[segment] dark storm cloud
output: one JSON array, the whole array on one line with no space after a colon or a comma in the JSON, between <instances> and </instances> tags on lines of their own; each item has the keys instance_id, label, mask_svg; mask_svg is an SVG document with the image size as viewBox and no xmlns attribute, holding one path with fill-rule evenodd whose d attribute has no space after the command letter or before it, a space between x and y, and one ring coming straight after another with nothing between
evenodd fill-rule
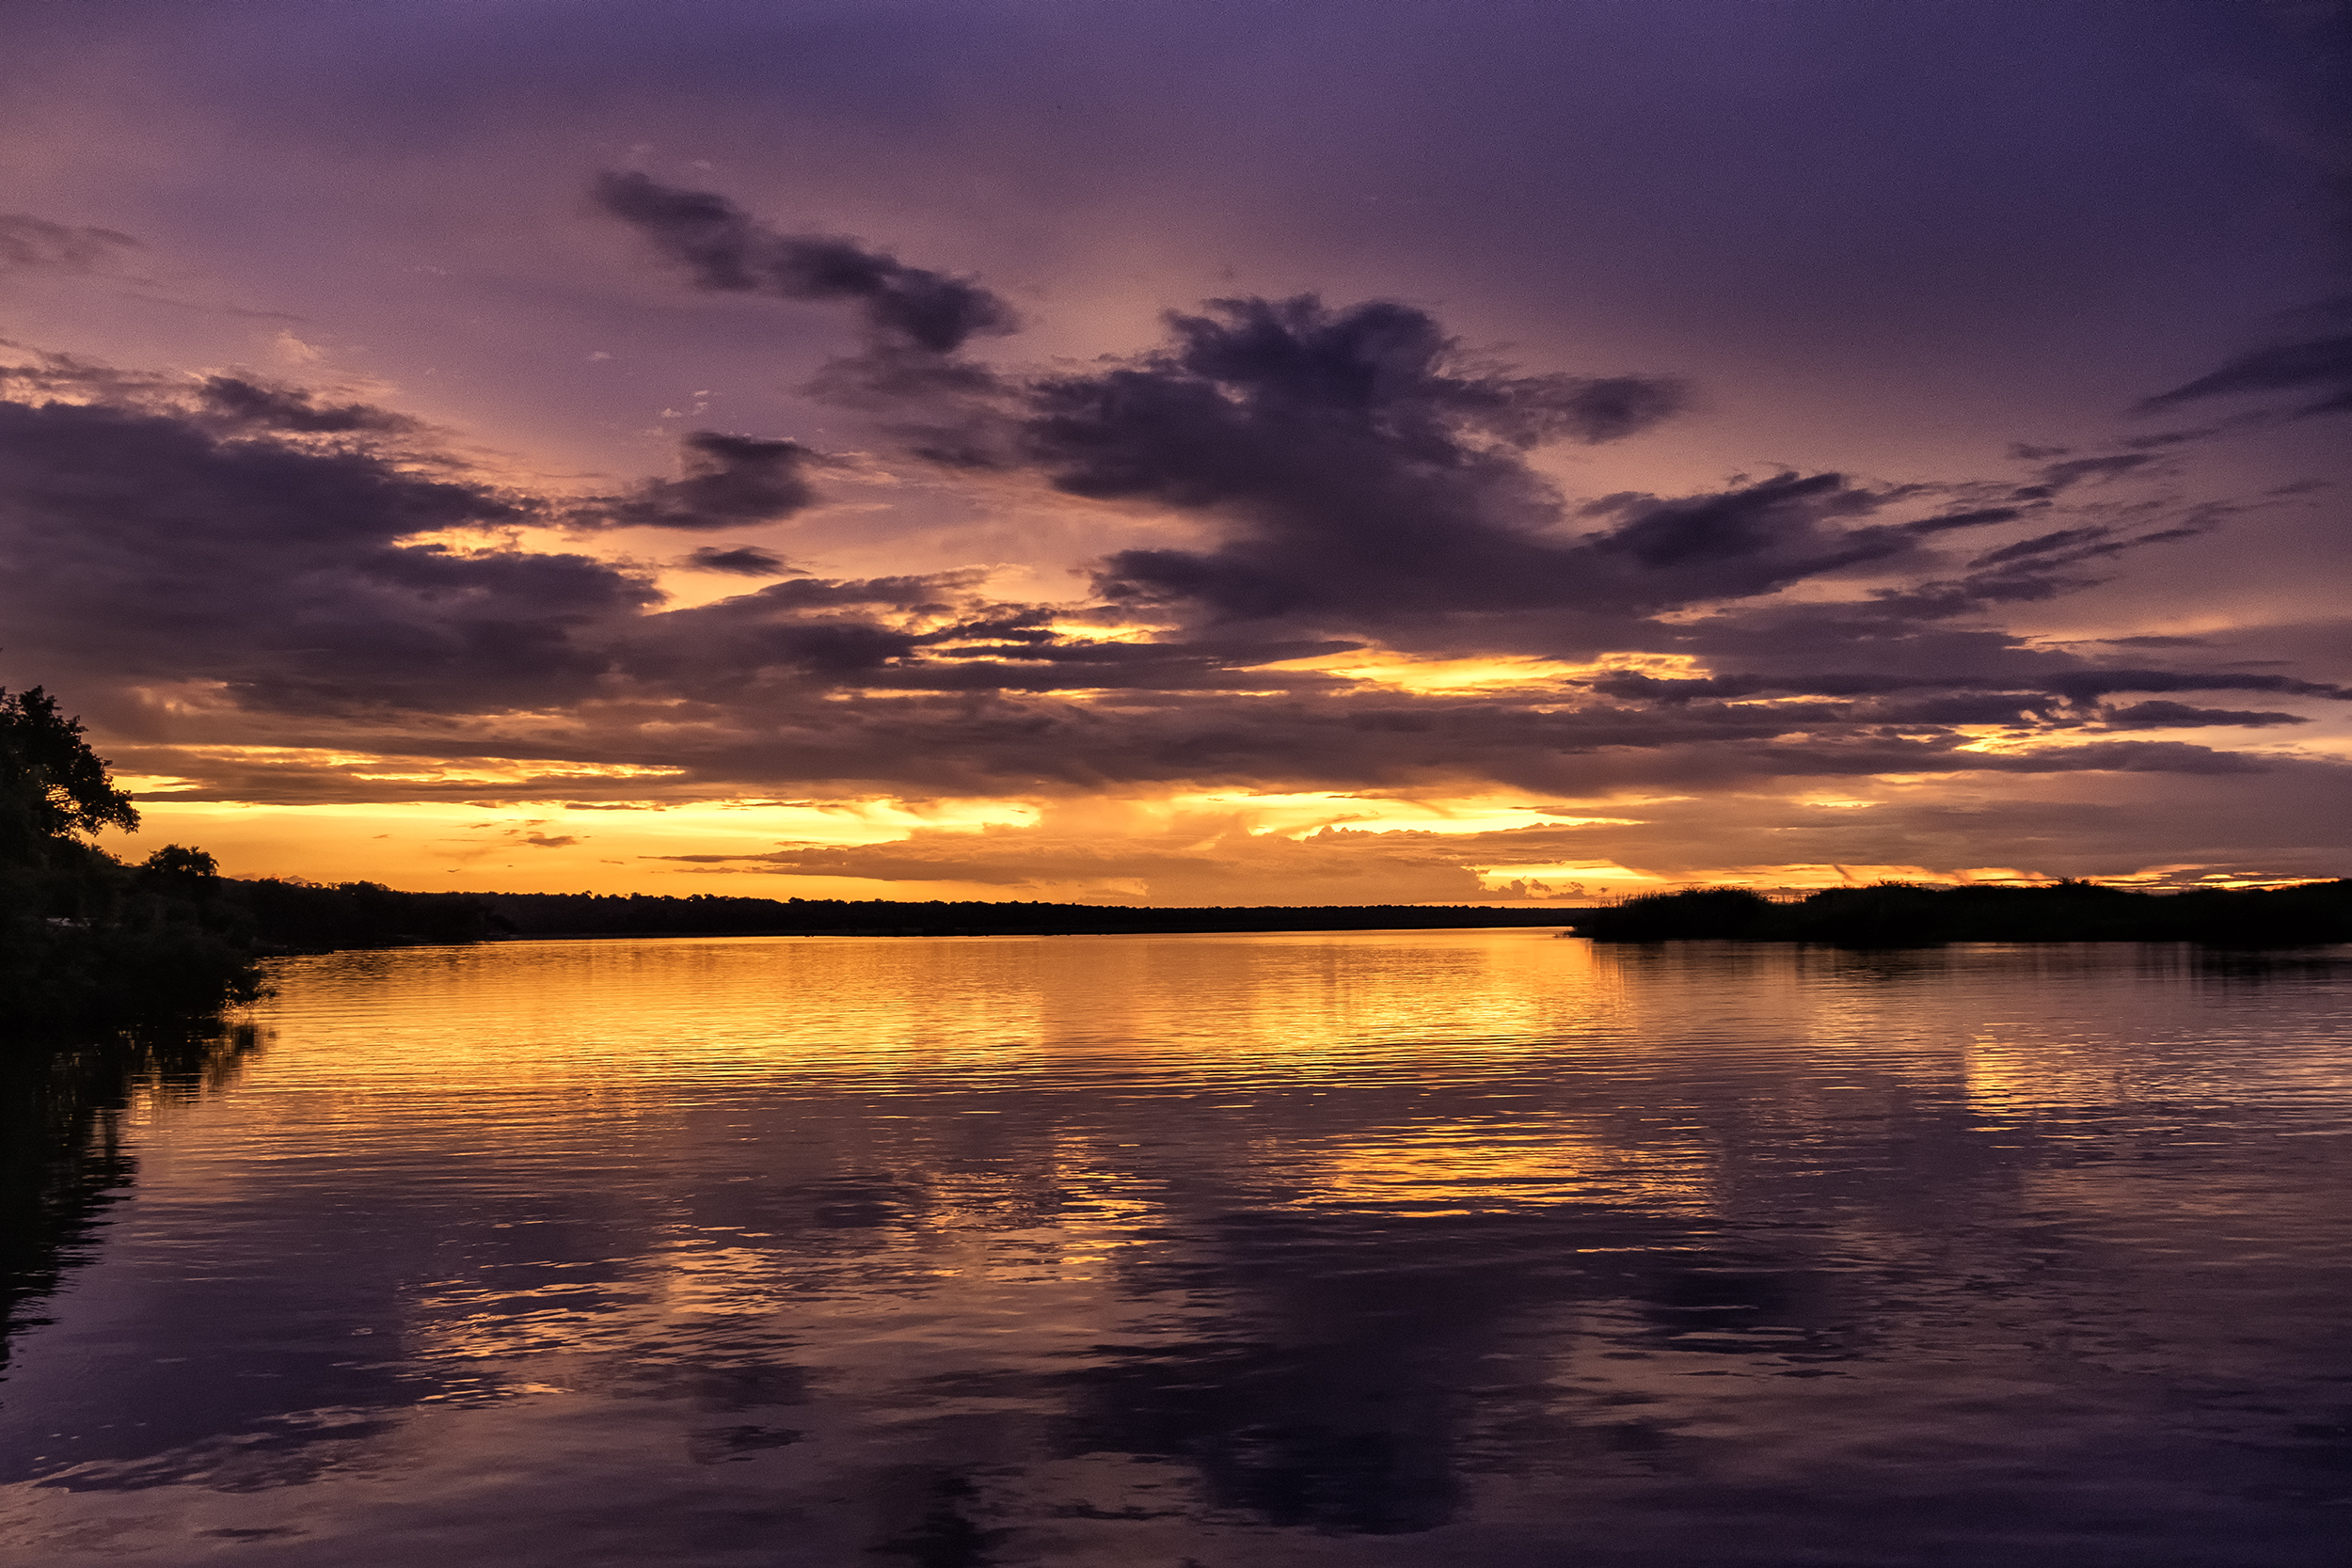
<instances>
[{"instance_id":1,"label":"dark storm cloud","mask_svg":"<svg viewBox=\"0 0 2352 1568\"><path fill-rule=\"evenodd\" d=\"M1918 621L1950 619L1979 613L1994 606L2044 601L2098 585L2106 579L2085 568L2147 546L2200 537L2222 524L2235 508L2210 506L2190 511L2178 526L2128 535L2110 524L2094 524L2052 531L1984 552L1967 562L1968 574L1958 578L1926 580L1899 588L1873 589L1870 595L1880 612Z\"/></svg>"},{"instance_id":2,"label":"dark storm cloud","mask_svg":"<svg viewBox=\"0 0 2352 1568\"><path fill-rule=\"evenodd\" d=\"M1008 303L976 282L911 265L846 237L780 234L718 194L667 185L638 172L606 172L595 181L591 197L601 210L633 227L699 290L756 293L796 301L848 303L862 328L862 349L821 366L807 390L821 401L880 414L883 429L914 456L952 468L987 469L1003 464L1004 418L994 405L1007 390L990 369L960 356L971 339L1015 332L1020 319Z\"/></svg>"},{"instance_id":3,"label":"dark storm cloud","mask_svg":"<svg viewBox=\"0 0 2352 1568\"><path fill-rule=\"evenodd\" d=\"M292 424L294 436L407 426L231 382L223 420L223 382L202 386L184 410L65 402L0 402L0 534L9 563L5 610L11 656L135 683L216 682L238 700L272 709L343 709L385 705L462 709L569 699L602 665L573 640L573 627L646 603L652 591L639 579L584 557L507 549L460 554L415 537L452 528L510 525L532 515L530 504L480 484L418 471L390 453L291 444L254 428L264 420ZM102 376L83 388L103 393L113 384Z\"/></svg>"},{"instance_id":4,"label":"dark storm cloud","mask_svg":"<svg viewBox=\"0 0 2352 1568\"><path fill-rule=\"evenodd\" d=\"M1757 596L1808 577L1904 554L1913 547L1910 531L1892 527L1846 531L1823 526L1835 519L1875 512L1884 499L1851 484L1839 474L1788 476L1713 495L1650 504L1636 510L1617 529L1592 536L1591 548L1601 557L1620 557L1641 567L1657 608L1673 608L1694 601Z\"/></svg>"},{"instance_id":5,"label":"dark storm cloud","mask_svg":"<svg viewBox=\"0 0 2352 1568\"><path fill-rule=\"evenodd\" d=\"M1048 694L1112 690L1167 693L1327 687L1336 683L1316 673L1268 677L1261 665L1350 650L1355 644L1330 641L1219 642L1093 641L1057 633L1046 608L986 603L972 597L981 574L968 572L851 580L798 578L718 602L641 618L616 641L616 668L653 688L720 705L790 699L816 687L849 684L867 692Z\"/></svg>"},{"instance_id":6,"label":"dark storm cloud","mask_svg":"<svg viewBox=\"0 0 2352 1568\"><path fill-rule=\"evenodd\" d=\"M101 269L128 250L139 248L139 242L131 236L104 228L67 226L24 214L0 214L0 271L41 268L72 273L86 273Z\"/></svg>"},{"instance_id":7,"label":"dark storm cloud","mask_svg":"<svg viewBox=\"0 0 2352 1568\"><path fill-rule=\"evenodd\" d=\"M796 578L714 603L646 616L613 629L615 668L646 689L718 704L790 702L834 684L872 684L918 656L932 641L922 623L946 613L967 594L975 574L949 574L864 579Z\"/></svg>"},{"instance_id":8,"label":"dark storm cloud","mask_svg":"<svg viewBox=\"0 0 2352 1568\"><path fill-rule=\"evenodd\" d=\"M783 519L809 507L817 499L806 471L826 460L800 443L705 432L691 433L681 440L683 478L646 481L629 496L590 505L582 511L613 526L644 526L686 531L717 530Z\"/></svg>"},{"instance_id":9,"label":"dark storm cloud","mask_svg":"<svg viewBox=\"0 0 2352 1568\"><path fill-rule=\"evenodd\" d=\"M707 546L695 549L681 562L690 569L752 577L780 576L793 570L784 559L756 546L739 546L725 549Z\"/></svg>"},{"instance_id":10,"label":"dark storm cloud","mask_svg":"<svg viewBox=\"0 0 2352 1568\"><path fill-rule=\"evenodd\" d=\"M1119 549L1097 564L1095 589L1110 606L1205 625L1271 622L1286 634L1365 636L1421 650L1546 652L1644 644L1648 617L1764 597L1811 578L1913 577L1911 583L1873 589L1881 617L1951 619L2074 593L2102 581L2096 562L2216 526L2228 510L2212 506L2171 528L2127 531L2130 504L2071 496L2167 471L2153 453L2019 446L2017 455L2040 465L2030 483L1875 486L1836 473L1788 473L1688 497L1614 494L1578 514L1606 526L1577 536L1557 490L1526 459L1537 445L1622 440L1676 413L1686 394L1671 377L1525 374L1471 359L1426 311L1390 301L1332 308L1314 296L1212 300L1200 314L1170 313L1165 347L1078 371L1017 375L955 357L961 328L930 340L877 326L869 309L882 294L834 292L867 312L868 351L820 372L815 393L874 414L906 454L951 468L1030 473L1069 496L1199 515L1218 531L1206 547ZM798 281L798 250L723 198L626 175L599 182L605 207L648 231L702 286L812 296ZM1952 536L2047 515L2069 525L1980 550L1961 576L1916 579ZM888 278L939 277L885 258L855 276L886 292Z\"/></svg>"},{"instance_id":11,"label":"dark storm cloud","mask_svg":"<svg viewBox=\"0 0 2352 1568\"><path fill-rule=\"evenodd\" d=\"M1522 454L1546 441L1613 441L1656 423L1680 405L1680 389L1666 379L1507 374L1463 364L1457 347L1424 311L1382 301L1341 309L1303 297L1212 301L1207 314L1170 316L1170 347L1096 374L1044 377L1031 386L1020 447L1059 490L1098 499L1143 501L1217 515L1232 531L1213 551L1124 550L1104 561L1099 588L1115 602L1190 601L1224 620L1312 615L1338 623L1565 602L1590 595L1590 557L1534 533L1557 515L1557 499Z\"/></svg>"},{"instance_id":12,"label":"dark storm cloud","mask_svg":"<svg viewBox=\"0 0 2352 1568\"><path fill-rule=\"evenodd\" d=\"M1524 459L1527 450L1549 441L1614 441L1659 422L1681 406L1683 389L1666 378L1520 375L1470 363L1426 312L1385 301L1337 309L1307 297L1212 301L1206 315L1171 315L1169 346L1091 373L1040 376L1021 385L993 382L1000 465L1025 461L1059 490L1098 499L1153 503L1215 518L1225 535L1210 549L1128 549L1104 560L1096 588L1112 604L1176 607L1213 622L1277 620L1306 628L1427 639L1448 623L1496 631L1499 617L1517 617L1524 649L1549 616L1557 637L1687 607L1760 597L1810 578L1891 571L1925 561L1944 536L2030 519L2074 489L2155 470L2144 452L2080 456L2044 465L2030 486L1871 486L1836 474L1785 474L1696 496L1611 495L1581 510L1611 525L1580 537L1564 534L1562 499ZM1948 618L1997 604L2045 599L2092 583L2085 563L2198 531L2193 527L2123 538L2113 524L2090 523L1984 553L1968 577L1903 589L1889 612ZM1874 521L1885 512L1943 502L1945 509L1905 521Z\"/></svg>"},{"instance_id":13,"label":"dark storm cloud","mask_svg":"<svg viewBox=\"0 0 2352 1568\"><path fill-rule=\"evenodd\" d=\"M219 681L240 698L272 707L339 707L381 703L445 707L551 702L576 695L599 664L570 643L569 626L647 597L645 586L585 557L500 552L460 558L433 546L394 543L414 532L501 519L509 509L472 488L400 474L369 458L221 448L159 420L102 410L0 408L0 483L7 484L11 654L89 667L135 682Z\"/></svg>"},{"instance_id":14,"label":"dark storm cloud","mask_svg":"<svg viewBox=\"0 0 2352 1568\"><path fill-rule=\"evenodd\" d=\"M1215 551L1119 551L1102 564L1100 592L1121 603L1188 602L1217 620L1311 615L1345 623L1592 600L1623 573L1587 550L1534 537L1559 505L1522 454L1542 443L1614 441L1652 426L1682 405L1680 385L1663 377L1521 375L1470 363L1427 312L1386 301L1331 309L1315 298L1213 300L1204 314L1168 316L1169 346L1097 372L1012 380L953 356L974 333L1009 328L1011 314L986 290L837 241L782 237L719 195L667 187L641 174L606 174L595 188L601 206L642 230L701 288L852 302L869 335L866 353L826 367L812 389L832 401L875 412L912 454L952 468L1031 467L1066 494L1215 514L1233 533ZM1800 514L1840 509L1803 481L1790 495L1767 486L1719 503L1726 533L1751 516L1748 540L1702 550L1729 592L1747 592L1902 547L1893 537L1863 543L1801 540ZM1639 571L1675 563L1636 545L1629 555Z\"/></svg>"},{"instance_id":15,"label":"dark storm cloud","mask_svg":"<svg viewBox=\"0 0 2352 1568\"><path fill-rule=\"evenodd\" d=\"M1630 674L1583 686L1457 700L1364 691L1342 676L1266 668L1360 646L1333 637L1099 639L1057 629L1047 608L984 602L977 571L851 580L798 576L714 604L664 611L647 582L605 562L513 547L469 551L420 540L445 529L569 521L564 507L452 477L451 467L369 443L420 431L401 416L236 377L179 384L45 362L43 388L98 401L0 404L12 651L123 684L213 681L249 715L360 727L387 750L432 753L454 744L433 729L455 716L562 705L596 718L569 744L604 760L678 763L706 784L786 776L974 789L1502 780L1539 788L1683 786L1771 775L2168 769L2198 774L2263 765L2205 748L2110 742L1995 756L1963 751L1963 723L2046 730L2290 721L2234 710L2096 710L2108 692L2224 689L2334 697L2338 689L2280 675L2093 668L2070 656L2039 654L2029 679L1955 672L1970 660L2019 657L1997 633L1926 634L1852 610L1800 616L1829 650L1896 637L1930 668L1831 677L1771 673L1677 683ZM1378 484L1443 483L1466 468L1481 499L1496 457L1565 424L1598 439L1619 420L1560 382L1508 377L1509 395L1435 372L1421 348L1390 362L1350 348L1277 368L1276 410L1250 410L1250 392L1215 383L1249 418L1219 497L1280 495L1277 428L1336 426L1335 445L1359 452L1393 436L1421 453L1425 475L1391 453L1375 466ZM1505 535L1471 509L1474 548L1511 548L1546 595L1568 580L1556 556L1625 582L1651 573L1715 593L1895 548L1918 524L1840 526L1895 502L1832 476L1784 476L1707 498L1614 497L1593 510L1610 528L1570 543ZM787 443L701 436L702 474L644 486L632 501L651 513L759 515L797 484L803 451ZM1157 392L1263 364L1283 343L1243 345L1199 326L1200 360L1142 375ZM1454 579L1450 613L1503 603L1542 603L1477 578ZM688 558L710 569L773 573L781 560L743 546ZM1979 508L1923 519L1934 533L2014 520ZM1382 315L1386 341L1427 345L1422 322ZM1345 319L1300 309L1271 320L1280 335ZM1737 644L1738 616L1677 633ZM1150 444L1122 412L1083 427ZM1788 652L1804 644L1757 622L1755 634ZM646 720L661 725L658 742L627 739ZM1410 395L1380 394L1384 372Z\"/></svg>"},{"instance_id":16,"label":"dark storm cloud","mask_svg":"<svg viewBox=\"0 0 2352 1568\"><path fill-rule=\"evenodd\" d=\"M0 347L18 349L26 356L13 364L0 364L0 399L24 406L62 404L102 404L120 412L142 412L167 419L211 436L278 438L308 447L387 452L398 451L404 458L446 466L425 441L435 433L413 417L371 403L325 401L313 391L246 373L207 375L199 379L151 372L126 371L63 354L37 351L0 339ZM417 437L421 440L401 446L390 437Z\"/></svg>"},{"instance_id":17,"label":"dark storm cloud","mask_svg":"<svg viewBox=\"0 0 2352 1568\"><path fill-rule=\"evenodd\" d=\"M1865 520L1928 497L1905 488L1878 489L1836 474L1787 475L1690 497L1615 495L1586 505L1582 515L1614 517L1614 526L1570 540L1547 530L1558 504L1508 458L1479 473L1477 462L1447 467L1433 476L1406 457L1393 485L1378 485L1373 465L1334 463L1330 481L1300 484L1301 504L1225 501L1202 505L1238 517L1242 526L1210 551L1134 550L1107 560L1097 586L1112 601L1193 603L1224 619L1284 617L1378 634L1445 618L1551 612L1572 646L1578 620L1625 621L1707 604L1758 598L1808 579L1899 571L1934 559L1922 553L1946 534L2017 522L2047 505L2039 494L2023 506L1977 507L1899 523ZM1879 591L1883 613L1946 619L1998 604L2051 598L2098 580L2076 567L2140 546L2203 532L2204 524L2127 537L2109 525L2092 523L1984 552L1968 576Z\"/></svg>"},{"instance_id":18,"label":"dark storm cloud","mask_svg":"<svg viewBox=\"0 0 2352 1568\"><path fill-rule=\"evenodd\" d=\"M477 549L429 535L576 521L575 508L461 478L447 456L369 443L422 428L400 416L231 377L187 383L87 370L55 359L34 367L41 388L0 404L0 548L10 565L0 598L11 657L119 689L193 681L214 687L249 713L395 723L577 704L618 684L650 700L693 692L720 701L757 689L765 701L887 671L945 640L1017 633L1020 612L963 626L949 612L968 599L977 573L853 580L796 578L720 604L663 613L654 586L634 572L587 556L507 545ZM625 519L695 527L765 518L796 502L804 451L790 444L703 435L690 442L704 467L686 480L649 483L621 508ZM767 551L707 551L697 565L760 576L789 569Z\"/></svg>"},{"instance_id":19,"label":"dark storm cloud","mask_svg":"<svg viewBox=\"0 0 2352 1568\"><path fill-rule=\"evenodd\" d=\"M720 195L665 185L642 173L606 172L594 184L594 198L605 211L636 228L699 288L715 292L761 293L797 301L850 301L877 346L950 355L974 336L1012 331L1018 319L1006 302L973 282L906 264L846 237L778 234Z\"/></svg>"}]
</instances>

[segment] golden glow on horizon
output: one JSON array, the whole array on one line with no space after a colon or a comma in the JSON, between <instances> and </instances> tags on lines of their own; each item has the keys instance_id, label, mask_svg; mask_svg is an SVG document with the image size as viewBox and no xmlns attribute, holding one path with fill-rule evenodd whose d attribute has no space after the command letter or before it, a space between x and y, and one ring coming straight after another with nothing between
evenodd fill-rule
<instances>
[{"instance_id":1,"label":"golden glow on horizon","mask_svg":"<svg viewBox=\"0 0 2352 1568\"><path fill-rule=\"evenodd\" d=\"M1499 896L1528 896L1540 898L1585 895L1613 896L1632 893L1661 890L1672 885L1666 879L1623 866L1613 861L1602 860L1534 864L1502 864L1481 867L1478 873L1487 891Z\"/></svg>"},{"instance_id":2,"label":"golden glow on horizon","mask_svg":"<svg viewBox=\"0 0 2352 1568\"><path fill-rule=\"evenodd\" d=\"M1327 791L1193 790L1155 796L806 800L690 796L683 768L498 756L458 760L324 747L141 747L146 770L118 774L148 817L143 832L106 846L135 860L167 841L208 848L230 874L509 892L707 893L779 897L1015 899L1136 904L1572 902L1699 885L1798 892L1893 880L1946 885L2052 881L2042 868L1995 866L1936 870L1917 863L1709 863L1661 841L1654 810L1690 798L1653 796L1557 801L1496 789L1457 795ZM1949 779L1937 774L1873 778L1884 800L1840 793L1783 798L1777 811L1858 814ZM2124 886L2189 886L2201 867L2167 865L2097 879ZM2257 870L2209 873L2195 886L2270 886L2286 880ZM1444 849L1425 841L1542 832L1515 853L1504 840ZM414 789L469 799L368 800ZM188 800L196 792L257 794L262 799ZM1307 891L1300 873L1346 879ZM344 799L294 804L313 792Z\"/></svg>"},{"instance_id":3,"label":"golden glow on horizon","mask_svg":"<svg viewBox=\"0 0 2352 1568\"><path fill-rule=\"evenodd\" d=\"M1516 830L1639 825L1636 818L1579 814L1509 796L1410 799L1324 792L1275 795L1204 791L1152 799L864 800L483 799L467 801L334 802L310 805L147 798L143 832L115 845L135 859L166 842L194 843L217 855L229 874L510 891L712 892L775 896L1148 899L1151 882L1119 868L1123 853L1166 860L1172 852L1252 876L1249 841L1302 843L1326 835L1428 834L1455 837ZM954 872L841 875L762 863L770 857L987 834L984 881L958 882ZM1616 887L1658 880L1606 860L1474 870L1483 897L1555 896L1552 888L1502 889L1509 878L1562 876ZM1067 862L1073 844L1103 855L1102 870L1018 875L1025 858ZM925 844L922 854L972 862L970 851ZM1288 886L1242 895L1243 901L1283 902ZM1395 895L1366 888L1359 902L1399 901Z\"/></svg>"},{"instance_id":4,"label":"golden glow on horizon","mask_svg":"<svg viewBox=\"0 0 2352 1568\"><path fill-rule=\"evenodd\" d=\"M802 802L749 800L690 802L507 801L359 802L297 806L166 800L142 801L143 831L109 846L135 859L167 842L193 843L213 852L232 877L301 877L322 881L373 880L406 887L464 887L472 891L630 891L824 896L941 896L940 892L878 894L870 879L759 874L728 879L769 885L713 887L708 866L668 858L693 855L760 857L786 842L845 847L898 841L917 831L961 833L1035 824L1038 808L1023 802L988 800Z\"/></svg>"},{"instance_id":5,"label":"golden glow on horizon","mask_svg":"<svg viewBox=\"0 0 2352 1568\"><path fill-rule=\"evenodd\" d=\"M1580 662L1527 657L1471 657L1429 659L1375 647L1263 665L1268 672L1316 672L1397 690L1422 693L1479 691L1539 686L1557 687L1608 673L1638 673L1659 678L1694 678L1707 673L1691 656L1637 653L1609 655L1598 660Z\"/></svg>"},{"instance_id":6,"label":"golden glow on horizon","mask_svg":"<svg viewBox=\"0 0 2352 1568\"><path fill-rule=\"evenodd\" d=\"M102 847L134 862L166 843L194 844L218 856L227 874L478 891L723 894L744 896L1193 903L1576 902L1704 885L1796 893L1892 880L1942 886L2050 883L2056 876L2039 867L1993 865L1940 870L1911 863L1801 863L1661 866L1607 842L1624 817L1581 817L1494 797L1422 800L1326 794L1270 796L1205 793L1152 800L787 801L751 798L692 801L520 799L299 805L146 799L140 833L105 835ZM1587 826L1597 834L1589 859L1494 859L1491 845L1408 851L1458 864L1475 892L1435 891L1444 884L1368 881L1302 890L1287 855L1359 841L1369 857L1391 833L1452 838L1546 826ZM2122 887L2264 887L2308 879L2163 864L2092 879ZM796 850L821 865L829 854L905 847L902 858L809 872L791 868Z\"/></svg>"},{"instance_id":7,"label":"golden glow on horizon","mask_svg":"<svg viewBox=\"0 0 2352 1568\"><path fill-rule=\"evenodd\" d=\"M1332 792L1262 794L1244 792L1205 792L1170 796L1161 804L1170 813L1197 810L1233 814L1246 821L1251 836L1278 835L1298 840L1329 830L1372 833L1401 832L1468 834L1537 827L1637 826L1638 818L1571 814L1560 808L1492 795L1431 799L1409 799Z\"/></svg>"}]
</instances>

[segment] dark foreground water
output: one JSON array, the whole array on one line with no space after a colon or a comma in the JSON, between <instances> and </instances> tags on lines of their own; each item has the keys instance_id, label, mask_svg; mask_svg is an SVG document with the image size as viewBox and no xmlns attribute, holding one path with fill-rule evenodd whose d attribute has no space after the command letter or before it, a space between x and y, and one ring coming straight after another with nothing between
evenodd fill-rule
<instances>
[{"instance_id":1,"label":"dark foreground water","mask_svg":"<svg viewBox=\"0 0 2352 1568\"><path fill-rule=\"evenodd\" d=\"M2338 1565L2352 1549L2352 951L2223 958L2177 947L1968 948L1883 956L1705 942L1614 951L1532 931L1289 936L550 943L329 956L289 963L250 1039L56 1069L12 1123L8 1205L20 1319L0 1391L0 1537L24 1563L501 1564L1609 1565Z\"/></svg>"}]
</instances>

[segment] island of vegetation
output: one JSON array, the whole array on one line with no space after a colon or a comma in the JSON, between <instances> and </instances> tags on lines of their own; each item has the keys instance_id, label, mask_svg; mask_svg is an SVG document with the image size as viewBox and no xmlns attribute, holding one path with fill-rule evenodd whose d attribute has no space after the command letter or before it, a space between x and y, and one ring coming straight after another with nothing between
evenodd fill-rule
<instances>
[{"instance_id":1,"label":"island of vegetation","mask_svg":"<svg viewBox=\"0 0 2352 1568\"><path fill-rule=\"evenodd\" d=\"M172 845L130 866L89 842L102 829L135 829L139 815L52 695L38 688L0 694L0 1030L12 1035L208 1016L261 994L265 958L302 952L521 938L787 936L1029 936L1559 927L1610 943L1718 939L1886 946L1962 941L2185 941L2236 946L2278 946L2352 941L2352 879L2256 891L2151 894L2069 880L2049 886L1929 887L1898 883L1824 891L1793 902L1722 887L1638 895L1602 909L1431 905L1169 908L1039 902L857 900L582 894L409 893L362 881L325 885L294 879L229 879L206 851Z\"/></svg>"},{"instance_id":2,"label":"island of vegetation","mask_svg":"<svg viewBox=\"0 0 2352 1568\"><path fill-rule=\"evenodd\" d=\"M1570 921L1577 935L1613 943L1702 939L1824 943L1845 946L1919 946L1953 942L2189 942L2226 946L2288 946L2352 941L2352 879L2265 889L2144 892L2069 879L2046 885L1987 884L1933 886L1897 882L1825 890L1785 902L1745 889L1706 888L1635 895L1607 908L1577 912Z\"/></svg>"}]
</instances>

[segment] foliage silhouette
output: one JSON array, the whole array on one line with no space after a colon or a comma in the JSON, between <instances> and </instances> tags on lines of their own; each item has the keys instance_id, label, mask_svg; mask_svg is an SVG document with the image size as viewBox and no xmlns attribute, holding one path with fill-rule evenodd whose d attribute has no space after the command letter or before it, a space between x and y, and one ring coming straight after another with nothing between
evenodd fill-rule
<instances>
[{"instance_id":1,"label":"foliage silhouette","mask_svg":"<svg viewBox=\"0 0 2352 1568\"><path fill-rule=\"evenodd\" d=\"M103 827L135 830L140 820L127 795L115 788L103 760L95 756L82 737L85 732L78 721L60 716L56 700L37 686L16 694L0 688L0 856L12 862L39 857L47 847L74 833L94 833Z\"/></svg>"}]
</instances>

